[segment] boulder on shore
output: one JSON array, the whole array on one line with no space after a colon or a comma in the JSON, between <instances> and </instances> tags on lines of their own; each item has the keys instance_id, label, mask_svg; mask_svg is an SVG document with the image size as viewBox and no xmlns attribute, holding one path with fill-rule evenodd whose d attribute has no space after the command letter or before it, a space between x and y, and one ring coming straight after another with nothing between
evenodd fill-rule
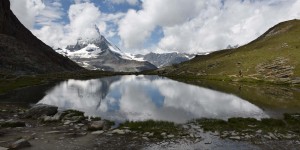
<instances>
[{"instance_id":1,"label":"boulder on shore","mask_svg":"<svg viewBox=\"0 0 300 150\"><path fill-rule=\"evenodd\" d=\"M52 116L56 114L58 109L58 107L44 104L39 104L35 105L30 109L26 112L25 113L23 116L23 118L31 118L35 119L39 118L43 116Z\"/></svg>"}]
</instances>

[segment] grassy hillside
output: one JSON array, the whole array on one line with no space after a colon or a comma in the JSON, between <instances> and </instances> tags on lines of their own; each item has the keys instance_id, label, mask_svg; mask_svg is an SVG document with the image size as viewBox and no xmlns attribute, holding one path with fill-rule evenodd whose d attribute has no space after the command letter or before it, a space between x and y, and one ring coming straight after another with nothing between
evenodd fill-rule
<instances>
[{"instance_id":1,"label":"grassy hillside","mask_svg":"<svg viewBox=\"0 0 300 150\"><path fill-rule=\"evenodd\" d=\"M207 77L225 80L225 79L238 80L253 80L272 81L288 83L300 83L300 20L293 20L289 21L283 22L273 27L260 37L248 44L235 49L228 49L215 52L205 56L199 56L187 62L158 70L156 73L171 76L178 76Z\"/></svg>"}]
</instances>

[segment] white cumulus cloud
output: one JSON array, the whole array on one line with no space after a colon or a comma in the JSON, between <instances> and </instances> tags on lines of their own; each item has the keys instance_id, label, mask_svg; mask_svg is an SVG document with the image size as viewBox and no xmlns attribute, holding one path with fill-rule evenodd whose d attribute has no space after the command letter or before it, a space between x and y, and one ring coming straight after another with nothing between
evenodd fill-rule
<instances>
[{"instance_id":1,"label":"white cumulus cloud","mask_svg":"<svg viewBox=\"0 0 300 150\"><path fill-rule=\"evenodd\" d=\"M254 0L246 0L242 1L238 0L212 0L208 1L192 0L144 0L142 6L142 10L130 10L123 19L119 22L119 35L125 47L129 49L134 48L141 48L146 40L149 39L155 28L160 27L163 31L163 35L157 44L157 49L168 50L172 50L188 52L206 52L225 48L229 45L242 45L253 40L272 26L280 22L296 18L300 18L300 0Z\"/></svg>"},{"instance_id":2,"label":"white cumulus cloud","mask_svg":"<svg viewBox=\"0 0 300 150\"><path fill-rule=\"evenodd\" d=\"M26 27L30 29L32 29L34 26L36 22L36 18L41 12L45 7L44 3L40 0L10 0L11 4L11 8L12 10L18 18L23 24Z\"/></svg>"},{"instance_id":3,"label":"white cumulus cloud","mask_svg":"<svg viewBox=\"0 0 300 150\"><path fill-rule=\"evenodd\" d=\"M43 0L45 1L37 0L11 0L12 2L11 8L14 13L23 24L29 29L39 38L44 42L49 45L55 48L63 48L71 44L75 44L78 38L92 38L97 36L95 25L100 29L101 34L105 35L109 37L115 36L117 32L115 27L111 26L118 23L120 19L124 16L124 13L120 13L110 14L102 13L98 7L93 3L88 0L75 0L74 4L70 5L69 9L64 12L60 0ZM65 14L69 21L66 24L66 20L61 19ZM41 27L36 28L35 25L39 25Z\"/></svg>"},{"instance_id":4,"label":"white cumulus cloud","mask_svg":"<svg viewBox=\"0 0 300 150\"><path fill-rule=\"evenodd\" d=\"M128 51L136 53L144 51L164 51L199 52L205 52L217 50L225 48L229 45L242 45L252 41L271 27L280 22L293 19L300 19L300 0L211 0L207 1L203 0L117 0L105 1L105 3L117 4L120 5L126 3L137 6L135 9L130 9L125 13L121 11L101 12L99 4L92 0L72 0L73 4L68 7L62 7L62 0L11 0L11 8L23 24L33 32L36 36L49 45L53 47L63 47L70 44L74 44L79 37L88 38L92 38L95 32L94 25L97 25L103 35L116 39L120 38L119 46L126 49Z\"/></svg>"},{"instance_id":5,"label":"white cumulus cloud","mask_svg":"<svg viewBox=\"0 0 300 150\"><path fill-rule=\"evenodd\" d=\"M101 12L98 7L97 7L92 3L85 2L83 3L76 3L71 5L67 13L69 19L69 23L67 24L52 22L43 26L39 29L33 29L32 32L43 41L49 45L55 48L60 47L64 48L66 46L71 44L75 44L78 38L92 38L96 36L95 24L103 33L106 29L106 23L100 20Z\"/></svg>"}]
</instances>

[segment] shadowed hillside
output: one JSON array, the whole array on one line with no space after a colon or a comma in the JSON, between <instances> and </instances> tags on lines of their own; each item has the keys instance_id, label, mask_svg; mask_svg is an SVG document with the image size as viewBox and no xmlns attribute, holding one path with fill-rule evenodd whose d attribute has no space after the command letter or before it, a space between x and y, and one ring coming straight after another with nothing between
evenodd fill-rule
<instances>
[{"instance_id":1,"label":"shadowed hillside","mask_svg":"<svg viewBox=\"0 0 300 150\"><path fill-rule=\"evenodd\" d=\"M75 63L68 59L58 54L51 48L45 44L37 38L27 29L21 23L13 13L10 9L10 4L9 0L1 0L0 3L0 74L13 74L17 75L24 74L35 74L55 72L70 71L80 70L83 69Z\"/></svg>"}]
</instances>

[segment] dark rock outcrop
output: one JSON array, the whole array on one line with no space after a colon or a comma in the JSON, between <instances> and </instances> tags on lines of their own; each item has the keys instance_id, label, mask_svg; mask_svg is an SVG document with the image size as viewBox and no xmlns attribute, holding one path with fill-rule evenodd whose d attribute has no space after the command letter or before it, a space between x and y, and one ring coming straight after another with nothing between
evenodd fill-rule
<instances>
[{"instance_id":1,"label":"dark rock outcrop","mask_svg":"<svg viewBox=\"0 0 300 150\"><path fill-rule=\"evenodd\" d=\"M23 118L31 118L35 119L39 118L43 116L51 116L56 114L57 113L58 107L44 104L38 104L34 106L26 112L23 116Z\"/></svg>"},{"instance_id":2,"label":"dark rock outcrop","mask_svg":"<svg viewBox=\"0 0 300 150\"><path fill-rule=\"evenodd\" d=\"M10 9L10 4L9 0L1 0L0 3L0 73L13 74L36 74L57 72L81 70L82 68L75 63L69 59L63 56L58 54L50 47L41 41L30 32L17 18Z\"/></svg>"}]
</instances>

